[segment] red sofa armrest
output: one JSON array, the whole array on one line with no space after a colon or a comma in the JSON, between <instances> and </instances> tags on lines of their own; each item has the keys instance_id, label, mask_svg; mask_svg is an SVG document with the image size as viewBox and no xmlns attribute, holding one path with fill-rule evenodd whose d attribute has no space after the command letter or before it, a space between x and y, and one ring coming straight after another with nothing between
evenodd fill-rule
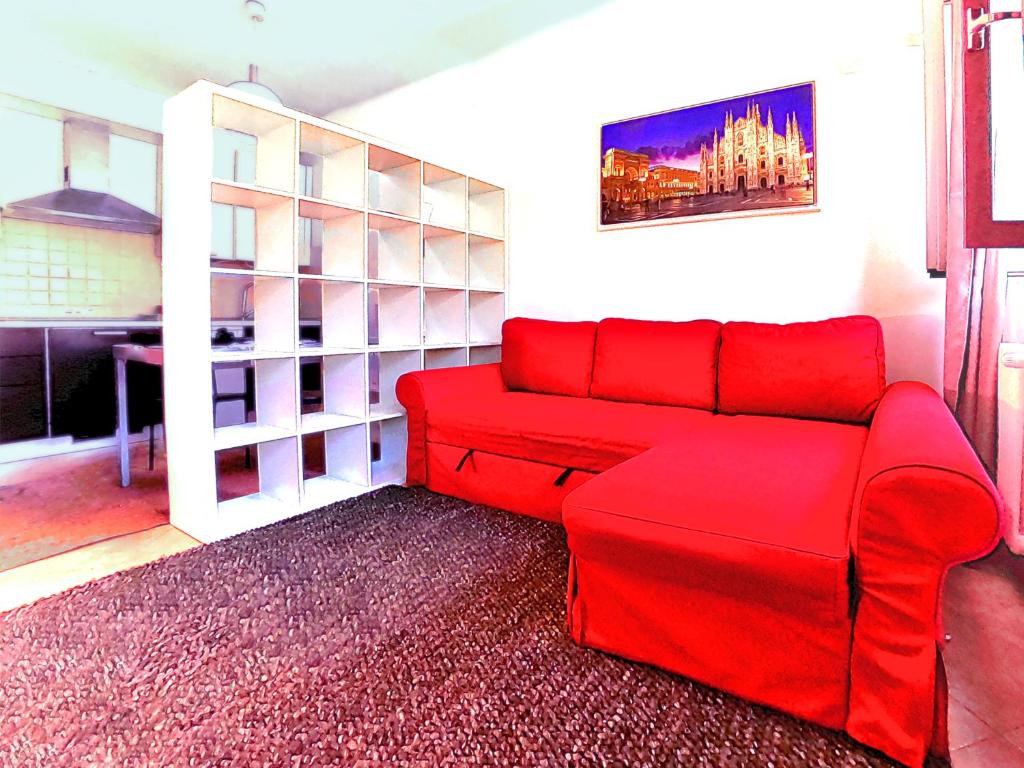
<instances>
[{"instance_id":1,"label":"red sofa armrest","mask_svg":"<svg viewBox=\"0 0 1024 768\"><path fill-rule=\"evenodd\" d=\"M851 661L851 688L847 730L854 738L879 747L910 765L922 765L929 749L940 754L946 750L945 712L946 692L938 649L942 640L941 595L945 575L952 566L989 554L999 541L1003 505L993 484L945 403L932 389L918 382L900 382L887 388L873 418L863 456L851 530L857 600Z\"/></svg>"},{"instance_id":2,"label":"red sofa armrest","mask_svg":"<svg viewBox=\"0 0 1024 768\"><path fill-rule=\"evenodd\" d=\"M396 393L399 401L407 411L408 436L407 451L407 485L422 485L426 483L426 412L439 402L486 396L506 391L499 363L410 372L403 375L397 380Z\"/></svg>"}]
</instances>

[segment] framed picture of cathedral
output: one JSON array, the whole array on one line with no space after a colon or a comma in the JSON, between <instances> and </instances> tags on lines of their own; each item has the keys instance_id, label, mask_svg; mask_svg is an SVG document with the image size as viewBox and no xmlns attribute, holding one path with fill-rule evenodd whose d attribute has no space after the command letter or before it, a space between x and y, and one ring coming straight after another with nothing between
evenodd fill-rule
<instances>
[{"instance_id":1,"label":"framed picture of cathedral","mask_svg":"<svg viewBox=\"0 0 1024 768\"><path fill-rule=\"evenodd\" d=\"M817 169L815 159L815 101L813 81L605 124L601 129L601 151L599 229L671 223L688 220L814 210L817 204Z\"/></svg>"}]
</instances>

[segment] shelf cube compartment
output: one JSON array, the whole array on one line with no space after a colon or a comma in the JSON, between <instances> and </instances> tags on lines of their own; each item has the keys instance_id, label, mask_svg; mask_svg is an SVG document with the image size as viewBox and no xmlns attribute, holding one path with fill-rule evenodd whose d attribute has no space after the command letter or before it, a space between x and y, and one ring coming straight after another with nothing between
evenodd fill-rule
<instances>
[{"instance_id":1,"label":"shelf cube compartment","mask_svg":"<svg viewBox=\"0 0 1024 768\"><path fill-rule=\"evenodd\" d=\"M295 348L295 332L294 321L295 313L294 278L255 276L252 303L256 330L255 347L256 351L279 352L292 352Z\"/></svg>"},{"instance_id":2,"label":"shelf cube compartment","mask_svg":"<svg viewBox=\"0 0 1024 768\"><path fill-rule=\"evenodd\" d=\"M369 410L371 419L385 418L403 414L404 410L397 399L395 391L396 382L404 373L420 370L420 350L415 350L371 353L368 357L369 389Z\"/></svg>"},{"instance_id":3,"label":"shelf cube compartment","mask_svg":"<svg viewBox=\"0 0 1024 768\"><path fill-rule=\"evenodd\" d=\"M474 343L485 343L489 342L500 343L501 337L501 329L504 318L504 295L500 293L469 291L469 342Z\"/></svg>"},{"instance_id":4,"label":"shelf cube compartment","mask_svg":"<svg viewBox=\"0 0 1024 768\"><path fill-rule=\"evenodd\" d=\"M448 229L425 225L423 229L423 283L448 286L464 286L466 282L466 262L467 246L465 234Z\"/></svg>"},{"instance_id":5,"label":"shelf cube compartment","mask_svg":"<svg viewBox=\"0 0 1024 768\"><path fill-rule=\"evenodd\" d=\"M226 448L215 452L215 464L217 495L217 502L225 502L259 493L258 451L256 444Z\"/></svg>"},{"instance_id":6,"label":"shelf cube compartment","mask_svg":"<svg viewBox=\"0 0 1024 768\"><path fill-rule=\"evenodd\" d=\"M426 349L424 352L424 369L430 369L456 367L466 366L467 362L467 348L461 347L456 347L433 349Z\"/></svg>"},{"instance_id":7,"label":"shelf cube compartment","mask_svg":"<svg viewBox=\"0 0 1024 768\"><path fill-rule=\"evenodd\" d=\"M255 383L255 368L252 361L242 361L235 363L215 363L212 367L212 393L214 424L215 429L256 422Z\"/></svg>"},{"instance_id":8,"label":"shelf cube compartment","mask_svg":"<svg viewBox=\"0 0 1024 768\"><path fill-rule=\"evenodd\" d=\"M213 98L213 116L214 143L212 176L216 178L291 193L295 188L295 175L294 158L296 134L296 121L292 118L217 94Z\"/></svg>"},{"instance_id":9,"label":"shelf cube compartment","mask_svg":"<svg viewBox=\"0 0 1024 768\"><path fill-rule=\"evenodd\" d=\"M498 187L475 179L469 179L469 229L473 232L488 236L499 238L504 237L504 221L505 191Z\"/></svg>"},{"instance_id":10,"label":"shelf cube compartment","mask_svg":"<svg viewBox=\"0 0 1024 768\"><path fill-rule=\"evenodd\" d=\"M420 210L421 164L417 159L370 144L368 151L368 176L369 208L412 218L418 217Z\"/></svg>"},{"instance_id":11,"label":"shelf cube compartment","mask_svg":"<svg viewBox=\"0 0 1024 768\"><path fill-rule=\"evenodd\" d=\"M368 288L368 336L370 345L391 346L414 346L421 343L420 319L420 288L413 286L370 284Z\"/></svg>"},{"instance_id":12,"label":"shelf cube compartment","mask_svg":"<svg viewBox=\"0 0 1024 768\"><path fill-rule=\"evenodd\" d=\"M370 479L372 485L395 484L404 484L406 477L407 419L403 416L369 423L370 443Z\"/></svg>"},{"instance_id":13,"label":"shelf cube compartment","mask_svg":"<svg viewBox=\"0 0 1024 768\"><path fill-rule=\"evenodd\" d=\"M421 217L424 222L440 226L464 230L466 226L467 204L467 180L465 176L432 164L424 163L423 168L422 213Z\"/></svg>"},{"instance_id":14,"label":"shelf cube compartment","mask_svg":"<svg viewBox=\"0 0 1024 768\"><path fill-rule=\"evenodd\" d=\"M486 346L469 347L469 364L473 365L499 363L501 359L501 345L488 345Z\"/></svg>"},{"instance_id":15,"label":"shelf cube compartment","mask_svg":"<svg viewBox=\"0 0 1024 768\"><path fill-rule=\"evenodd\" d=\"M365 492L369 483L368 440L366 424L359 424L305 435L302 439L304 509L312 509Z\"/></svg>"},{"instance_id":16,"label":"shelf cube compartment","mask_svg":"<svg viewBox=\"0 0 1024 768\"><path fill-rule=\"evenodd\" d=\"M424 343L428 345L446 345L464 343L466 339L466 292L462 290L428 288L424 290Z\"/></svg>"},{"instance_id":17,"label":"shelf cube compartment","mask_svg":"<svg viewBox=\"0 0 1024 768\"><path fill-rule=\"evenodd\" d=\"M367 249L367 274L370 279L404 282L418 282L420 278L420 227L416 223L379 215L371 214L368 218Z\"/></svg>"},{"instance_id":18,"label":"shelf cube compartment","mask_svg":"<svg viewBox=\"0 0 1024 768\"><path fill-rule=\"evenodd\" d=\"M357 139L307 123L300 123L299 181L298 194L361 208L364 204L364 195L366 164L366 144Z\"/></svg>"},{"instance_id":19,"label":"shelf cube compartment","mask_svg":"<svg viewBox=\"0 0 1024 768\"><path fill-rule=\"evenodd\" d=\"M292 352L295 344L293 323L294 313L293 278L245 274L213 272L211 276L211 322L216 334L212 338L214 357L244 359L259 355Z\"/></svg>"},{"instance_id":20,"label":"shelf cube compartment","mask_svg":"<svg viewBox=\"0 0 1024 768\"><path fill-rule=\"evenodd\" d=\"M292 513L291 508L298 504L300 481L297 443L295 437L280 439L216 452L218 512L224 519L224 528L230 531L268 524ZM255 468L256 482L252 481Z\"/></svg>"},{"instance_id":21,"label":"shelf cube compartment","mask_svg":"<svg viewBox=\"0 0 1024 768\"><path fill-rule=\"evenodd\" d=\"M298 271L303 274L324 275L358 279L362 277L365 239L364 216L362 212L306 200L300 200L298 226Z\"/></svg>"},{"instance_id":22,"label":"shelf cube compartment","mask_svg":"<svg viewBox=\"0 0 1024 768\"><path fill-rule=\"evenodd\" d=\"M211 267L253 269L264 271L289 272L294 271L294 243L295 221L294 200L288 197L217 183L211 185L212 214Z\"/></svg>"},{"instance_id":23,"label":"shelf cube compartment","mask_svg":"<svg viewBox=\"0 0 1024 768\"><path fill-rule=\"evenodd\" d=\"M235 362L217 362L212 365L213 389L212 406L214 410L214 449L223 449L278 439L293 434L296 428L295 408L296 400L295 366L292 358L274 358Z\"/></svg>"},{"instance_id":24,"label":"shelf cube compartment","mask_svg":"<svg viewBox=\"0 0 1024 768\"><path fill-rule=\"evenodd\" d=\"M345 354L320 357L302 358L300 364L301 429L303 433L351 425L365 419L367 398L365 357L361 354Z\"/></svg>"},{"instance_id":25,"label":"shelf cube compartment","mask_svg":"<svg viewBox=\"0 0 1024 768\"><path fill-rule=\"evenodd\" d=\"M469 238L469 284L471 288L483 290L503 291L505 282L505 250L503 241L471 234Z\"/></svg>"},{"instance_id":26,"label":"shelf cube compartment","mask_svg":"<svg viewBox=\"0 0 1024 768\"><path fill-rule=\"evenodd\" d=\"M299 279L299 314L301 349L304 353L320 349L361 349L365 344L364 320L366 316L365 301L365 285L359 282L304 279Z\"/></svg>"}]
</instances>

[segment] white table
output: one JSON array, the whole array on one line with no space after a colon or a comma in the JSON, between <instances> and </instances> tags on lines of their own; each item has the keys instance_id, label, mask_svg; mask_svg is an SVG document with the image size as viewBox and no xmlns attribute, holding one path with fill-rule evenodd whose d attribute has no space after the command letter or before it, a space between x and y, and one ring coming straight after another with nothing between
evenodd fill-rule
<instances>
[{"instance_id":1,"label":"white table","mask_svg":"<svg viewBox=\"0 0 1024 768\"><path fill-rule=\"evenodd\" d=\"M117 344L112 347L115 362L117 413L117 439L121 487L127 487L130 483L129 440L126 362L133 361L163 367L163 348L159 345Z\"/></svg>"}]
</instances>

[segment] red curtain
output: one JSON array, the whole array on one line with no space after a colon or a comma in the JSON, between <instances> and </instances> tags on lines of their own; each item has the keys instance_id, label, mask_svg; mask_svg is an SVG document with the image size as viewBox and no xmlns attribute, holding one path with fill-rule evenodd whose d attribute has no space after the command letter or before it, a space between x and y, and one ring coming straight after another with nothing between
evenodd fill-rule
<instances>
[{"instance_id":1,"label":"red curtain","mask_svg":"<svg viewBox=\"0 0 1024 768\"><path fill-rule=\"evenodd\" d=\"M952 47L955 59L952 69L948 183L947 190L946 274L947 281L943 388L944 396L990 472L994 472L996 451L998 349L1003 327L1003 283L998 250L965 248L964 165L964 75L962 63L964 52L964 0L953 0Z\"/></svg>"}]
</instances>

